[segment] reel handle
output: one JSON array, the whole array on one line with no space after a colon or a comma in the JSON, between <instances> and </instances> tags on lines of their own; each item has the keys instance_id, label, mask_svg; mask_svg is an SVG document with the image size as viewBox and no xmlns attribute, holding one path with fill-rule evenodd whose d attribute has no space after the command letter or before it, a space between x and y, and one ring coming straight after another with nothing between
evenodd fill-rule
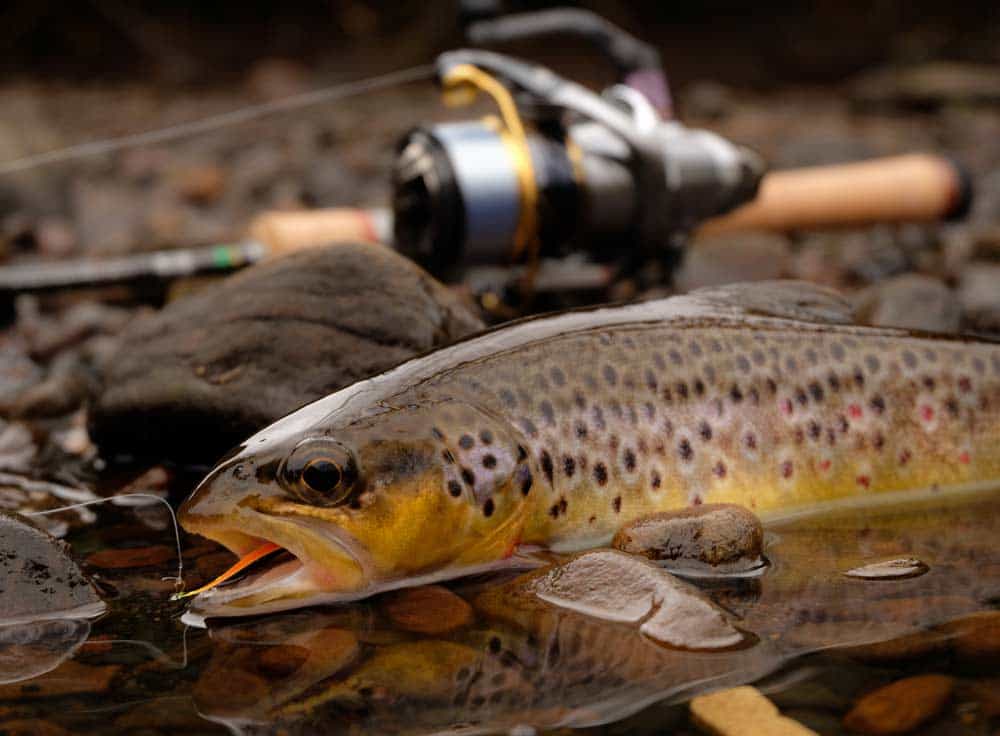
<instances>
[{"instance_id":1,"label":"reel handle","mask_svg":"<svg viewBox=\"0 0 1000 736\"><path fill-rule=\"evenodd\" d=\"M314 210L294 211L270 211L257 216L251 222L248 233L251 238L264 244L268 250L268 258L306 248L333 242L346 242L387 243L391 237L390 215L383 209L327 208Z\"/></svg>"},{"instance_id":2,"label":"reel handle","mask_svg":"<svg viewBox=\"0 0 1000 736\"><path fill-rule=\"evenodd\" d=\"M754 200L724 215L706 220L696 231L699 236L758 230L779 231L850 227L882 223L923 222L959 218L965 215L971 203L972 193L969 177L956 163L947 158L931 154L910 154L853 163L775 171L765 174Z\"/></svg>"}]
</instances>

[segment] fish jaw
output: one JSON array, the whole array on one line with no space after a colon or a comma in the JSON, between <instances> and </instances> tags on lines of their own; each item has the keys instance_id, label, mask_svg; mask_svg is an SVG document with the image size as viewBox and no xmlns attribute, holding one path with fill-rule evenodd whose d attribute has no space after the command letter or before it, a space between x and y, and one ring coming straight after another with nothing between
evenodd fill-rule
<instances>
[{"instance_id":1,"label":"fish jaw","mask_svg":"<svg viewBox=\"0 0 1000 736\"><path fill-rule=\"evenodd\" d=\"M275 492L266 484L261 484L248 494L246 487L234 488L233 462L222 465L205 479L181 508L180 521L186 530L216 541L241 558L265 543L272 543L291 554L291 559L268 565L233 584L225 584L200 593L193 599L192 611L203 616L243 616L295 608L359 596L370 581L371 570L366 553L343 528L304 515L263 513L260 508Z\"/></svg>"}]
</instances>

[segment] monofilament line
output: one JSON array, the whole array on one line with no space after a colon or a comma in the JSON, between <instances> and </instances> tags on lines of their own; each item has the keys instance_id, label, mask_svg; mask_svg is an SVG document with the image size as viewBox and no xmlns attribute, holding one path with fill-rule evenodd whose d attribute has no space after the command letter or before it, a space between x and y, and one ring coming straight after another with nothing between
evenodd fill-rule
<instances>
[{"instance_id":1,"label":"monofilament line","mask_svg":"<svg viewBox=\"0 0 1000 736\"><path fill-rule=\"evenodd\" d=\"M169 513L172 521L178 562L177 577L165 576L162 580L173 580L178 589L183 589L183 567L182 550L178 523L175 512L166 499L150 493L128 493L71 504L56 508L30 512L22 512L22 516L42 516L82 507L106 503L112 503L116 505L130 505L120 502L124 499L133 499L138 498L150 500L163 504Z\"/></svg>"},{"instance_id":2,"label":"monofilament line","mask_svg":"<svg viewBox=\"0 0 1000 736\"><path fill-rule=\"evenodd\" d=\"M165 128L84 143L37 154L30 155L0 164L0 175L10 174L46 165L111 153L135 147L158 144L255 120L273 114L330 102L429 78L434 74L434 66L427 64L360 80L310 91Z\"/></svg>"}]
</instances>

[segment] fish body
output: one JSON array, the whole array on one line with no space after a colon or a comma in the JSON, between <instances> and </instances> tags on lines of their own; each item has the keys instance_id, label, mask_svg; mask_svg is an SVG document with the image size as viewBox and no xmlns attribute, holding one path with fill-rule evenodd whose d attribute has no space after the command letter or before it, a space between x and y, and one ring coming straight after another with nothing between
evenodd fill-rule
<instances>
[{"instance_id":1,"label":"fish body","mask_svg":"<svg viewBox=\"0 0 1000 736\"><path fill-rule=\"evenodd\" d=\"M359 596L415 580L440 579L501 565L524 547L572 551L606 544L622 524L647 514L707 502L737 503L764 514L846 497L934 486L945 488L1000 478L1000 346L978 341L851 325L848 306L831 291L792 282L732 286L652 302L569 313L515 323L420 357L305 406L252 437L208 477L182 508L182 524L243 554L266 540L291 550L297 560L246 584L198 596L203 610L236 615Z\"/></svg>"}]
</instances>

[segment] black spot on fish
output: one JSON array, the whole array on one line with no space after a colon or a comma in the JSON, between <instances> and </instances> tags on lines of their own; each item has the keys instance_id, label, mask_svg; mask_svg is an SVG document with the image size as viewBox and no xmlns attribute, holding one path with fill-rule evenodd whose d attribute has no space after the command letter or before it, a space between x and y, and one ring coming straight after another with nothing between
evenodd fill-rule
<instances>
[{"instance_id":1,"label":"black spot on fish","mask_svg":"<svg viewBox=\"0 0 1000 736\"><path fill-rule=\"evenodd\" d=\"M630 448L626 448L623 455L623 458L626 471L631 473L635 470L636 464L636 457L634 452Z\"/></svg>"},{"instance_id":2,"label":"black spot on fish","mask_svg":"<svg viewBox=\"0 0 1000 736\"><path fill-rule=\"evenodd\" d=\"M559 514L559 503L554 503L550 508L548 513L553 519L558 518Z\"/></svg>"},{"instance_id":3,"label":"black spot on fish","mask_svg":"<svg viewBox=\"0 0 1000 736\"><path fill-rule=\"evenodd\" d=\"M575 466L576 464L574 458L566 454L563 458L563 470L565 475L570 478L574 476L575 470Z\"/></svg>"},{"instance_id":4,"label":"black spot on fish","mask_svg":"<svg viewBox=\"0 0 1000 736\"><path fill-rule=\"evenodd\" d=\"M653 489L660 489L662 481L660 473L654 470L651 475L651 485Z\"/></svg>"},{"instance_id":5,"label":"black spot on fish","mask_svg":"<svg viewBox=\"0 0 1000 736\"><path fill-rule=\"evenodd\" d=\"M879 450L883 449L885 442L883 434L877 431L873 436L872 440L872 444L875 450Z\"/></svg>"},{"instance_id":6,"label":"black spot on fish","mask_svg":"<svg viewBox=\"0 0 1000 736\"><path fill-rule=\"evenodd\" d=\"M670 419L665 417L662 424L664 434L668 438L672 436L674 431L673 423Z\"/></svg>"},{"instance_id":7,"label":"black spot on fish","mask_svg":"<svg viewBox=\"0 0 1000 736\"><path fill-rule=\"evenodd\" d=\"M731 386L729 394L731 399L734 403L740 403L743 399L743 394L739 386L735 384Z\"/></svg>"},{"instance_id":8,"label":"black spot on fish","mask_svg":"<svg viewBox=\"0 0 1000 736\"><path fill-rule=\"evenodd\" d=\"M451 496L455 497L459 497L462 493L462 489L461 485L458 481L454 480L449 480L447 486L448 490Z\"/></svg>"},{"instance_id":9,"label":"black spot on fish","mask_svg":"<svg viewBox=\"0 0 1000 736\"><path fill-rule=\"evenodd\" d=\"M853 375L854 380L856 384L859 388L863 387L865 383L865 379L864 375L860 369L856 368Z\"/></svg>"},{"instance_id":10,"label":"black spot on fish","mask_svg":"<svg viewBox=\"0 0 1000 736\"><path fill-rule=\"evenodd\" d=\"M493 435L489 430L485 429L480 432L479 438L481 442L486 445L490 445L493 441Z\"/></svg>"},{"instance_id":11,"label":"black spot on fish","mask_svg":"<svg viewBox=\"0 0 1000 736\"><path fill-rule=\"evenodd\" d=\"M472 487L475 483L475 475L470 469L466 467L462 467L461 472L461 476L463 480L468 486Z\"/></svg>"},{"instance_id":12,"label":"black spot on fish","mask_svg":"<svg viewBox=\"0 0 1000 736\"><path fill-rule=\"evenodd\" d=\"M699 433L704 441L708 441L712 439L713 433L711 426L706 421L702 421L699 426Z\"/></svg>"},{"instance_id":13,"label":"black spot on fish","mask_svg":"<svg viewBox=\"0 0 1000 736\"><path fill-rule=\"evenodd\" d=\"M819 383L814 381L810 383L808 387L810 395L811 395L814 401L818 403L823 401L824 397L824 391L822 387Z\"/></svg>"},{"instance_id":14,"label":"black spot on fish","mask_svg":"<svg viewBox=\"0 0 1000 736\"><path fill-rule=\"evenodd\" d=\"M489 517L493 514L494 510L494 502L492 498L488 498L483 505L483 512L484 516Z\"/></svg>"},{"instance_id":15,"label":"black spot on fish","mask_svg":"<svg viewBox=\"0 0 1000 736\"><path fill-rule=\"evenodd\" d=\"M785 461L781 463L780 468L781 476L786 479L791 477L793 473L793 465L791 461Z\"/></svg>"},{"instance_id":16,"label":"black spot on fish","mask_svg":"<svg viewBox=\"0 0 1000 736\"><path fill-rule=\"evenodd\" d=\"M739 355L736 359L736 365L739 370L747 373L751 371L751 365L749 360L743 355Z\"/></svg>"},{"instance_id":17,"label":"black spot on fish","mask_svg":"<svg viewBox=\"0 0 1000 736\"><path fill-rule=\"evenodd\" d=\"M672 362L676 365L682 365L683 359L679 351L675 350L670 350L669 355Z\"/></svg>"},{"instance_id":18,"label":"black spot on fish","mask_svg":"<svg viewBox=\"0 0 1000 736\"><path fill-rule=\"evenodd\" d=\"M695 341L691 341L688 346L689 350L691 354L697 357L702 355L702 349L699 343Z\"/></svg>"},{"instance_id":19,"label":"black spot on fish","mask_svg":"<svg viewBox=\"0 0 1000 736\"><path fill-rule=\"evenodd\" d=\"M834 373L830 373L828 377L828 384L830 388L833 392L838 392L840 388L840 380L838 376Z\"/></svg>"},{"instance_id":20,"label":"black spot on fish","mask_svg":"<svg viewBox=\"0 0 1000 736\"><path fill-rule=\"evenodd\" d=\"M482 464L484 468L488 469L492 469L496 467L497 461L495 456L491 454L486 454L482 459Z\"/></svg>"},{"instance_id":21,"label":"black spot on fish","mask_svg":"<svg viewBox=\"0 0 1000 736\"><path fill-rule=\"evenodd\" d=\"M909 368L913 369L917 366L918 362L917 356L910 350L907 350L903 352L902 356L904 364Z\"/></svg>"},{"instance_id":22,"label":"black spot on fish","mask_svg":"<svg viewBox=\"0 0 1000 736\"><path fill-rule=\"evenodd\" d=\"M578 409L582 409L586 407L586 400L584 396L581 392L578 391L574 393L574 402Z\"/></svg>"},{"instance_id":23,"label":"black spot on fish","mask_svg":"<svg viewBox=\"0 0 1000 736\"><path fill-rule=\"evenodd\" d=\"M594 478L598 485L603 486L607 483L608 477L606 466L602 461L595 464L593 471Z\"/></svg>"},{"instance_id":24,"label":"black spot on fish","mask_svg":"<svg viewBox=\"0 0 1000 736\"><path fill-rule=\"evenodd\" d=\"M954 418L959 417L959 405L957 400L953 397L949 397L945 403L945 407L949 414Z\"/></svg>"},{"instance_id":25,"label":"black spot on fish","mask_svg":"<svg viewBox=\"0 0 1000 736\"><path fill-rule=\"evenodd\" d=\"M673 399L673 394L671 388L668 386L664 386L661 395L665 403L671 403Z\"/></svg>"},{"instance_id":26,"label":"black spot on fish","mask_svg":"<svg viewBox=\"0 0 1000 736\"><path fill-rule=\"evenodd\" d=\"M929 348L924 350L924 355L925 359L929 362L937 362L938 357L936 351Z\"/></svg>"},{"instance_id":27,"label":"black spot on fish","mask_svg":"<svg viewBox=\"0 0 1000 736\"><path fill-rule=\"evenodd\" d=\"M766 383L769 393L773 395L777 393L777 383L770 377L766 379Z\"/></svg>"},{"instance_id":28,"label":"black spot on fish","mask_svg":"<svg viewBox=\"0 0 1000 736\"><path fill-rule=\"evenodd\" d=\"M564 385L566 380L564 372L558 367L553 367L550 372L550 376L552 380L555 385L560 387Z\"/></svg>"},{"instance_id":29,"label":"black spot on fish","mask_svg":"<svg viewBox=\"0 0 1000 736\"><path fill-rule=\"evenodd\" d=\"M751 433L747 433L744 437L744 445L750 450L755 450L757 446L757 440L755 434Z\"/></svg>"},{"instance_id":30,"label":"black spot on fish","mask_svg":"<svg viewBox=\"0 0 1000 736\"><path fill-rule=\"evenodd\" d=\"M612 506L616 514L621 511L621 507L622 501L621 496L616 496L612 502Z\"/></svg>"},{"instance_id":31,"label":"black spot on fish","mask_svg":"<svg viewBox=\"0 0 1000 736\"><path fill-rule=\"evenodd\" d=\"M704 395L705 387L703 381L700 379L696 379L693 384L693 387L695 395L700 396Z\"/></svg>"},{"instance_id":32,"label":"black spot on fish","mask_svg":"<svg viewBox=\"0 0 1000 736\"><path fill-rule=\"evenodd\" d=\"M488 647L491 654L495 655L499 654L502 648L502 643L500 637L494 636L489 639L488 643Z\"/></svg>"},{"instance_id":33,"label":"black spot on fish","mask_svg":"<svg viewBox=\"0 0 1000 736\"><path fill-rule=\"evenodd\" d=\"M586 439L588 432L586 424L582 421L578 420L575 424L575 433L578 439Z\"/></svg>"},{"instance_id":34,"label":"black spot on fish","mask_svg":"<svg viewBox=\"0 0 1000 736\"><path fill-rule=\"evenodd\" d=\"M518 448L518 462L522 462L527 459L528 455L527 451L523 445L518 445L517 450Z\"/></svg>"},{"instance_id":35,"label":"black spot on fish","mask_svg":"<svg viewBox=\"0 0 1000 736\"><path fill-rule=\"evenodd\" d=\"M822 431L821 426L815 420L811 420L808 425L808 432L811 439L816 440L820 438Z\"/></svg>"},{"instance_id":36,"label":"black spot on fish","mask_svg":"<svg viewBox=\"0 0 1000 736\"><path fill-rule=\"evenodd\" d=\"M548 451L543 449L540 454L540 464L544 474L550 485L553 483L553 463L550 455Z\"/></svg>"},{"instance_id":37,"label":"black spot on fish","mask_svg":"<svg viewBox=\"0 0 1000 736\"><path fill-rule=\"evenodd\" d=\"M620 440L617 434L612 434L609 438L609 443L608 441L609 446L612 451L616 451L620 443Z\"/></svg>"},{"instance_id":38,"label":"black spot on fish","mask_svg":"<svg viewBox=\"0 0 1000 736\"><path fill-rule=\"evenodd\" d=\"M869 354L865 358L865 363L867 367L870 372L875 373L879 371L880 367L880 362L878 358L874 355Z\"/></svg>"},{"instance_id":39,"label":"black spot on fish","mask_svg":"<svg viewBox=\"0 0 1000 736\"><path fill-rule=\"evenodd\" d=\"M760 396L757 387L751 387L748 392L748 395L753 406L758 406L759 404Z\"/></svg>"},{"instance_id":40,"label":"black spot on fish","mask_svg":"<svg viewBox=\"0 0 1000 736\"><path fill-rule=\"evenodd\" d=\"M713 468L713 474L720 479L725 477L727 473L726 465L722 461L718 461Z\"/></svg>"},{"instance_id":41,"label":"black spot on fish","mask_svg":"<svg viewBox=\"0 0 1000 736\"><path fill-rule=\"evenodd\" d=\"M687 438L682 438L678 445L679 456L685 461L690 461L693 456L693 450L689 441Z\"/></svg>"},{"instance_id":42,"label":"black spot on fish","mask_svg":"<svg viewBox=\"0 0 1000 736\"><path fill-rule=\"evenodd\" d=\"M436 427L432 427L432 433L435 438L439 440L444 440L445 436L441 430Z\"/></svg>"},{"instance_id":43,"label":"black spot on fish","mask_svg":"<svg viewBox=\"0 0 1000 736\"><path fill-rule=\"evenodd\" d=\"M654 373L652 370L647 369L645 373L645 377L646 385L648 389L655 392L658 387L658 382Z\"/></svg>"},{"instance_id":44,"label":"black spot on fish","mask_svg":"<svg viewBox=\"0 0 1000 736\"><path fill-rule=\"evenodd\" d=\"M603 376L605 380L609 386L615 386L617 383L617 374L614 368L610 365L606 365L603 369Z\"/></svg>"},{"instance_id":45,"label":"black spot on fish","mask_svg":"<svg viewBox=\"0 0 1000 736\"><path fill-rule=\"evenodd\" d=\"M444 449L441 453L442 460L448 464L452 464L456 461L450 450Z\"/></svg>"},{"instance_id":46,"label":"black spot on fish","mask_svg":"<svg viewBox=\"0 0 1000 736\"><path fill-rule=\"evenodd\" d=\"M532 487L533 479L530 471L527 467L521 466L518 470L518 480L522 494L526 496L530 491Z\"/></svg>"},{"instance_id":47,"label":"black spot on fish","mask_svg":"<svg viewBox=\"0 0 1000 736\"><path fill-rule=\"evenodd\" d=\"M499 395L502 402L509 408L515 408L516 404L516 398L514 394L510 389L505 388L500 391Z\"/></svg>"},{"instance_id":48,"label":"black spot on fish","mask_svg":"<svg viewBox=\"0 0 1000 736\"><path fill-rule=\"evenodd\" d=\"M661 354L657 352L653 354L653 358L654 364L657 370L661 371L665 370L666 366L665 360Z\"/></svg>"},{"instance_id":49,"label":"black spot on fish","mask_svg":"<svg viewBox=\"0 0 1000 736\"><path fill-rule=\"evenodd\" d=\"M752 353L752 359L754 363L759 366L763 366L766 361L766 357L762 351L756 348Z\"/></svg>"},{"instance_id":50,"label":"black spot on fish","mask_svg":"<svg viewBox=\"0 0 1000 736\"><path fill-rule=\"evenodd\" d=\"M536 438L538 435L537 427L528 417L522 417L520 420L520 424L523 430L529 437Z\"/></svg>"},{"instance_id":51,"label":"black spot on fish","mask_svg":"<svg viewBox=\"0 0 1000 736\"><path fill-rule=\"evenodd\" d=\"M560 513L565 514L567 510L568 506L568 502L565 496L561 496L558 504Z\"/></svg>"},{"instance_id":52,"label":"black spot on fish","mask_svg":"<svg viewBox=\"0 0 1000 736\"><path fill-rule=\"evenodd\" d=\"M655 419L656 411L655 405L651 402L646 402L644 405L645 415L646 413L647 420L651 421Z\"/></svg>"},{"instance_id":53,"label":"black spot on fish","mask_svg":"<svg viewBox=\"0 0 1000 736\"><path fill-rule=\"evenodd\" d=\"M795 399L799 405L804 406L808 403L808 398L805 392L801 387L797 387L795 394Z\"/></svg>"},{"instance_id":54,"label":"black spot on fish","mask_svg":"<svg viewBox=\"0 0 1000 736\"><path fill-rule=\"evenodd\" d=\"M876 414L881 415L885 410L886 406L884 398L880 395L875 395L870 401L870 407Z\"/></svg>"},{"instance_id":55,"label":"black spot on fish","mask_svg":"<svg viewBox=\"0 0 1000 736\"><path fill-rule=\"evenodd\" d=\"M849 428L849 423L845 415L841 414L838 417L838 429L842 434L847 432Z\"/></svg>"},{"instance_id":56,"label":"black spot on fish","mask_svg":"<svg viewBox=\"0 0 1000 736\"><path fill-rule=\"evenodd\" d=\"M465 434L460 437L459 441L459 445L462 449L467 450L471 449L474 445L474 440L471 435Z\"/></svg>"},{"instance_id":57,"label":"black spot on fish","mask_svg":"<svg viewBox=\"0 0 1000 736\"><path fill-rule=\"evenodd\" d=\"M834 359L838 361L842 361L845 357L846 354L844 346L837 342L834 342L830 347L831 354Z\"/></svg>"},{"instance_id":58,"label":"black spot on fish","mask_svg":"<svg viewBox=\"0 0 1000 736\"><path fill-rule=\"evenodd\" d=\"M595 405L592 409L592 418L595 428L599 430L604 430L606 427L603 411L600 406Z\"/></svg>"},{"instance_id":59,"label":"black spot on fish","mask_svg":"<svg viewBox=\"0 0 1000 736\"><path fill-rule=\"evenodd\" d=\"M549 426L555 426L555 421L554 410L551 402L546 399L540 403L539 408L543 417Z\"/></svg>"},{"instance_id":60,"label":"black spot on fish","mask_svg":"<svg viewBox=\"0 0 1000 736\"><path fill-rule=\"evenodd\" d=\"M688 393L688 387L686 383L682 382L676 382L675 389L678 395L682 399L687 399L689 394Z\"/></svg>"},{"instance_id":61,"label":"black spot on fish","mask_svg":"<svg viewBox=\"0 0 1000 736\"><path fill-rule=\"evenodd\" d=\"M935 390L936 384L935 379L930 376L925 376L922 381L924 386L927 390L932 392Z\"/></svg>"}]
</instances>

